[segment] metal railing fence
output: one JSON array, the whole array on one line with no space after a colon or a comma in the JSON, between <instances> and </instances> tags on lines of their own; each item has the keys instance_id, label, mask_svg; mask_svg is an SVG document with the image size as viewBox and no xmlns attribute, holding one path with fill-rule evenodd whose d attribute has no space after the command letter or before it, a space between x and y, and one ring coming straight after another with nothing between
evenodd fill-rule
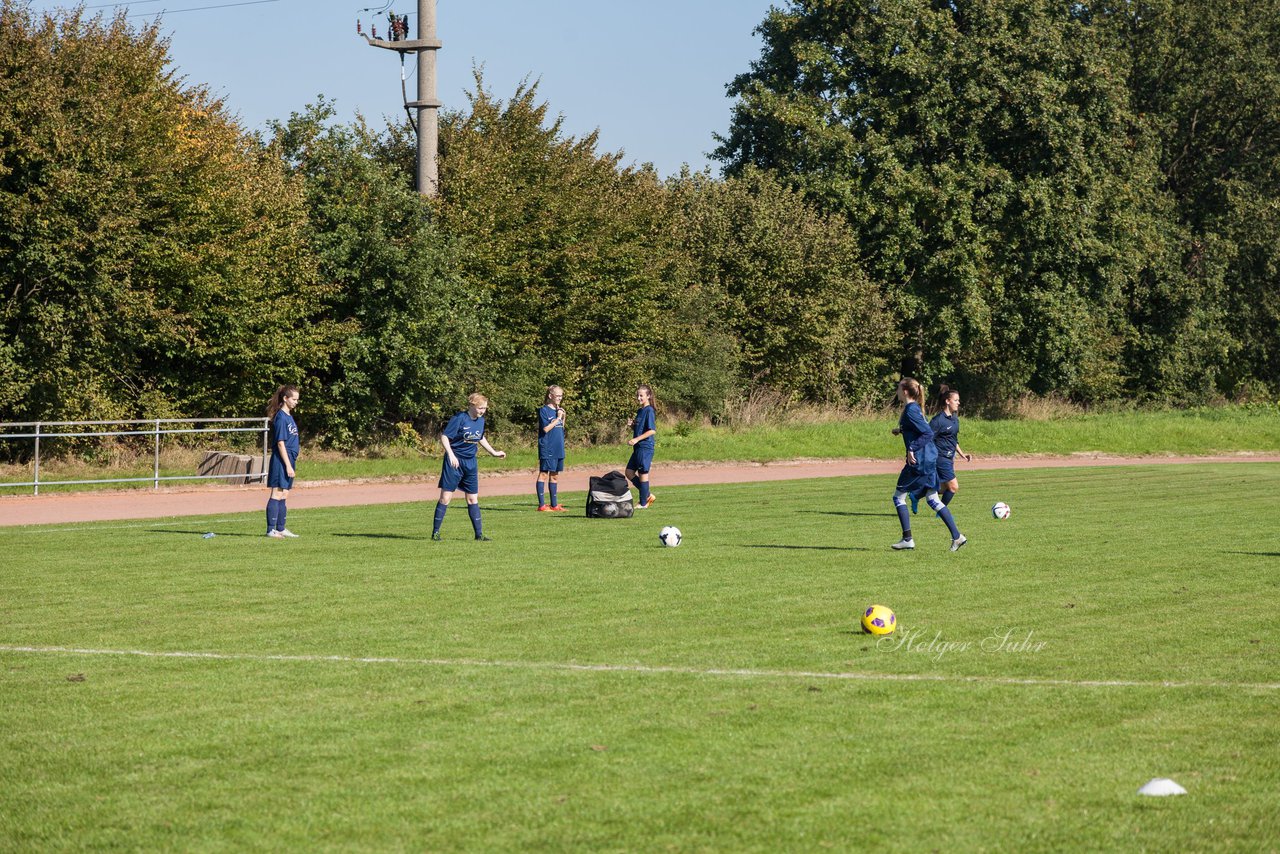
<instances>
[{"instance_id":1,"label":"metal railing fence","mask_svg":"<svg viewBox=\"0 0 1280 854\"><path fill-rule=\"evenodd\" d=\"M250 418L154 419L122 421L37 422L0 422L0 440L34 440L33 480L24 482L1 482L0 488L32 487L37 496L41 486L58 486L94 484L151 482L156 490L162 481L238 478L265 479L268 458L269 421L266 417ZM119 437L121 436L153 436L153 473L151 477L62 480L40 480L41 439L92 438ZM260 433L262 437L262 473L228 473L208 475L160 475L161 436L206 433ZM82 430L89 427L135 427L145 424L149 429L103 430ZM34 432L8 432L12 429L34 428ZM251 424L257 426L225 426L197 427L206 424L223 425L242 425ZM163 425L192 425L183 427ZM60 428L73 428L69 432Z\"/></svg>"}]
</instances>

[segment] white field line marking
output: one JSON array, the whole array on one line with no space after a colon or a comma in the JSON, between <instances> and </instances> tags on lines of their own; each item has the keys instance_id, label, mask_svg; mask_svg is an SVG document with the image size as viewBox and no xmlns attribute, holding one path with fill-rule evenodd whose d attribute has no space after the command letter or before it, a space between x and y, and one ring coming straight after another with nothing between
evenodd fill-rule
<instances>
[{"instance_id":1,"label":"white field line marking","mask_svg":"<svg viewBox=\"0 0 1280 854\"><path fill-rule=\"evenodd\" d=\"M510 661L475 659L446 659L233 653L174 651L117 650L58 647L33 647L0 645L0 653L53 654L88 656L120 656L231 661L376 664L437 667L467 667L600 673L669 674L708 677L729 677L767 679L813 679L861 681L965 683L998 685L1095 688L1193 688L1278 690L1280 683L1254 683L1199 681L1076 680L987 676L767 670L724 668L702 668L655 665L629 665Z\"/></svg>"},{"instance_id":2,"label":"white field line marking","mask_svg":"<svg viewBox=\"0 0 1280 854\"><path fill-rule=\"evenodd\" d=\"M239 518L202 519L178 516L143 522L115 525L87 524L75 526L55 526L34 524L25 526L14 526L6 530L16 534L46 534L89 531L122 530L157 528L168 525L183 524L194 528L202 525L241 523L246 520ZM196 535L194 529L191 534Z\"/></svg>"},{"instance_id":3,"label":"white field line marking","mask_svg":"<svg viewBox=\"0 0 1280 854\"><path fill-rule=\"evenodd\" d=\"M0 532L10 532L16 534L47 534L90 531L124 530L154 528L176 524L189 526L194 528L203 525L232 524L245 523L244 515L261 514L262 510L246 512L239 517L208 519L190 516L177 516L126 524L109 525L94 523L72 526L61 526L36 523L5 528L0 528ZM381 515L413 512L422 514L422 510L414 508L386 509ZM206 532L192 530L193 535ZM324 508L306 508L310 509L326 509Z\"/></svg>"}]
</instances>

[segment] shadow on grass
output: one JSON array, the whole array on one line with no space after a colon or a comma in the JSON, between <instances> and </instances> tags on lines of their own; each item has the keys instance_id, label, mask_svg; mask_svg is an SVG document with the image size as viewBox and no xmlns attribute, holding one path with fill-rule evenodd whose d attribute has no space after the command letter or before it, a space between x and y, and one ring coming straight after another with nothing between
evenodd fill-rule
<instances>
[{"instance_id":1,"label":"shadow on grass","mask_svg":"<svg viewBox=\"0 0 1280 854\"><path fill-rule=\"evenodd\" d=\"M864 547L844 547L817 545L761 544L741 544L745 548L769 549L792 550L823 550L846 551L870 551L872 550Z\"/></svg>"},{"instance_id":2,"label":"shadow on grass","mask_svg":"<svg viewBox=\"0 0 1280 854\"><path fill-rule=\"evenodd\" d=\"M1229 554L1251 556L1280 557L1280 552L1243 551L1235 550L1224 550L1224 553Z\"/></svg>"},{"instance_id":3,"label":"shadow on grass","mask_svg":"<svg viewBox=\"0 0 1280 854\"><path fill-rule=\"evenodd\" d=\"M797 513L850 517L897 518L896 513L880 512L829 511L803 510L798 510Z\"/></svg>"},{"instance_id":4,"label":"shadow on grass","mask_svg":"<svg viewBox=\"0 0 1280 854\"><path fill-rule=\"evenodd\" d=\"M214 533L216 537L265 538L265 532L257 534L213 531L211 532L204 529L190 530L168 529L149 528L146 533L175 534L202 537L207 533Z\"/></svg>"},{"instance_id":5,"label":"shadow on grass","mask_svg":"<svg viewBox=\"0 0 1280 854\"><path fill-rule=\"evenodd\" d=\"M354 538L377 539L423 541L429 541L431 537L424 535L420 536L408 535L393 533L364 533L342 532L333 532L330 536L345 538Z\"/></svg>"}]
</instances>

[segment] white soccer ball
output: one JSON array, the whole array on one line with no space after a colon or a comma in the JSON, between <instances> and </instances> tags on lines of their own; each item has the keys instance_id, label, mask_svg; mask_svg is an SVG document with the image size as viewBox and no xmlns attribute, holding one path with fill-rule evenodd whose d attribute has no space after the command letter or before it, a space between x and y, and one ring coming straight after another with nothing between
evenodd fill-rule
<instances>
[{"instance_id":1,"label":"white soccer ball","mask_svg":"<svg viewBox=\"0 0 1280 854\"><path fill-rule=\"evenodd\" d=\"M682 534L680 530L673 526L667 526L662 528L659 534L659 539L662 545L666 547L675 547L681 544L682 538Z\"/></svg>"},{"instance_id":2,"label":"white soccer ball","mask_svg":"<svg viewBox=\"0 0 1280 854\"><path fill-rule=\"evenodd\" d=\"M996 502L992 508L992 514L995 519L1000 520L1008 519L1011 514L1011 509L1009 505L1004 502Z\"/></svg>"}]
</instances>

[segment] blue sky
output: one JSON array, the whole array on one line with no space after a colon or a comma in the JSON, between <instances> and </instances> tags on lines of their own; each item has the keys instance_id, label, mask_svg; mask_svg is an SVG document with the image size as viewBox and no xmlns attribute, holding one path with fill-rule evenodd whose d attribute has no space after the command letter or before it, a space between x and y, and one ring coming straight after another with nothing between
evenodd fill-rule
<instances>
[{"instance_id":1,"label":"blue sky","mask_svg":"<svg viewBox=\"0 0 1280 854\"><path fill-rule=\"evenodd\" d=\"M438 0L438 94L447 107L464 107L473 64L483 65L487 87L499 98L507 99L524 77L539 81L540 98L565 119L565 132L576 137L600 129L600 150L625 152L625 163L652 162L663 176L677 172L684 162L697 170L711 164L705 154L714 147L713 133L727 130L731 103L723 87L760 55L760 40L753 32L771 6L770 0ZM280 0L201 11L178 11L245 0L135 0L124 5L133 23L145 23L162 10L162 31L169 35L174 65L189 83L206 83L250 129L261 128L268 119L284 118L322 94L334 100L340 120L349 121L358 111L380 124L382 116L402 116L399 55L367 46L355 33L355 20L362 17L366 31L376 18L362 6L381 7L381 1ZM394 0L392 10L410 14L411 33L416 34L416 0ZM412 56L407 61L409 98L416 92ZM32 10L45 11L67 4L32 0ZM376 19L380 36L386 31L385 14ZM90 10L111 13L114 5ZM91 8L105 0L86 0Z\"/></svg>"}]
</instances>

